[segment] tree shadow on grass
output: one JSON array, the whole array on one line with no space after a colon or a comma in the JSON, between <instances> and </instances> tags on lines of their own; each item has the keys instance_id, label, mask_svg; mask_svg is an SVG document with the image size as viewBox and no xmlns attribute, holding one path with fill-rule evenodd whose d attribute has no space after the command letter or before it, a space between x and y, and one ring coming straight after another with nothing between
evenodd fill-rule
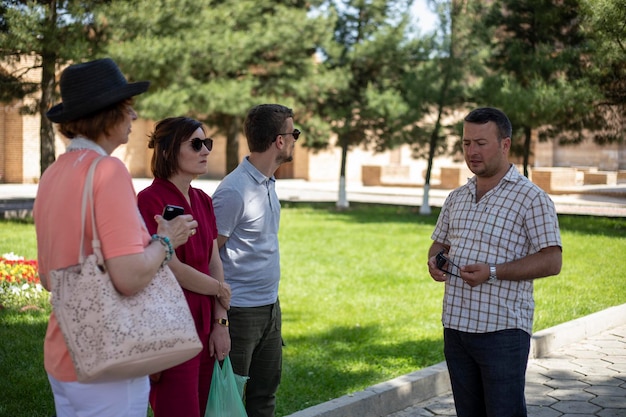
<instances>
[{"instance_id":1,"label":"tree shadow on grass","mask_svg":"<svg viewBox=\"0 0 626 417\"><path fill-rule=\"evenodd\" d=\"M607 217L584 215L558 215L560 230L575 233L587 235L597 235L613 237L626 237L626 218L614 217Z\"/></svg>"},{"instance_id":2,"label":"tree shadow on grass","mask_svg":"<svg viewBox=\"0 0 626 417\"><path fill-rule=\"evenodd\" d=\"M286 208L308 208L330 212L336 215L339 220L347 220L357 223L409 223L414 225L435 226L441 208L433 208L431 215L419 215L419 207L410 206L364 203L352 203L348 209L338 210L333 203L307 203L289 202L282 205ZM626 237L626 218L618 217L606 217L600 216L563 214L558 216L560 228L564 231L589 235L598 235L616 237Z\"/></svg>"},{"instance_id":3,"label":"tree shadow on grass","mask_svg":"<svg viewBox=\"0 0 626 417\"><path fill-rule=\"evenodd\" d=\"M341 396L360 391L368 387L401 376L391 374L386 370L397 367L400 362L412 372L419 370L443 361L443 338L425 339L396 343L386 340L381 329L384 324L365 326L337 326L325 332L311 334L286 340L283 374L278 402L284 412L288 414Z\"/></svg>"},{"instance_id":4,"label":"tree shadow on grass","mask_svg":"<svg viewBox=\"0 0 626 417\"><path fill-rule=\"evenodd\" d=\"M433 208L431 215L419 215L419 207L414 206L394 205L367 203L351 203L350 207L346 209L339 209L332 203L315 203L283 202L281 207L286 209L293 208L308 208L332 213L342 220L347 220L358 223L409 223L419 225L430 225L434 227L440 211L440 208Z\"/></svg>"}]
</instances>

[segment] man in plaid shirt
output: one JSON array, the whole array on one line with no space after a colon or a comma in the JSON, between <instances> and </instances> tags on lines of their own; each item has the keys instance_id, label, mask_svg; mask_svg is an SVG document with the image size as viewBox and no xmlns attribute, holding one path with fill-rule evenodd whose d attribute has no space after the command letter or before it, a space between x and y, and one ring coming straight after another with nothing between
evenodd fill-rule
<instances>
[{"instance_id":1,"label":"man in plaid shirt","mask_svg":"<svg viewBox=\"0 0 626 417\"><path fill-rule=\"evenodd\" d=\"M512 131L511 123L505 113L493 108L477 108L464 118L463 139L464 158L469 168L475 175L464 185L451 192L443 206L435 229L432 235L433 243L429 251L428 271L435 281L445 282L442 320L444 328L444 351L451 380L455 405L458 417L510 417L527 415L524 390L534 311L533 279L559 274L562 263L562 249L557 215L553 203L547 194L521 174L508 160Z\"/></svg>"}]
</instances>

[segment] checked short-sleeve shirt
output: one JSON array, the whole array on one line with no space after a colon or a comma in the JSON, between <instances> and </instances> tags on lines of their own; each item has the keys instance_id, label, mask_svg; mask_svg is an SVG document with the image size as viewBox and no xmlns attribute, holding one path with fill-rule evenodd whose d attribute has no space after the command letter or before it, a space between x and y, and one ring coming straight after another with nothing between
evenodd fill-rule
<instances>
[{"instance_id":1,"label":"checked short-sleeve shirt","mask_svg":"<svg viewBox=\"0 0 626 417\"><path fill-rule=\"evenodd\" d=\"M561 246L558 220L553 202L546 193L518 172L513 164L501 181L476 203L476 178L471 178L468 183L451 192L443 205L432 239L450 246L449 257L456 265L462 266L477 263L499 264L519 259L551 246ZM521 329L531 335L534 311L533 280L517 281L499 280L492 284L485 283L473 288L464 283L461 278L451 276L445 283L442 320L444 327L471 333L483 333L509 329ZM454 273L460 273L454 266L449 266Z\"/></svg>"}]
</instances>

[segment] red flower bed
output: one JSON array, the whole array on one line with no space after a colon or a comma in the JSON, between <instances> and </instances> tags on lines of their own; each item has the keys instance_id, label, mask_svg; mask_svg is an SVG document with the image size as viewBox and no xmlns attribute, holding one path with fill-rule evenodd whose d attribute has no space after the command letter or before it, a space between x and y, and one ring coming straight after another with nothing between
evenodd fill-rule
<instances>
[{"instance_id":1,"label":"red flower bed","mask_svg":"<svg viewBox=\"0 0 626 417\"><path fill-rule=\"evenodd\" d=\"M38 270L38 265L36 260L26 260L11 253L0 256L0 307L8 308L13 307L18 308L31 305L39 305L47 303L49 294L42 287L39 279Z\"/></svg>"}]
</instances>

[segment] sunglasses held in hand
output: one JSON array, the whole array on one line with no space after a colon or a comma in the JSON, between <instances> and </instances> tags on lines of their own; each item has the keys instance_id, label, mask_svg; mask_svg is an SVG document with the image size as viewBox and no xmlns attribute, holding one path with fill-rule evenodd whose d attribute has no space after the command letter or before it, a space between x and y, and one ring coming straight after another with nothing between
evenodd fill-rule
<instances>
[{"instance_id":1,"label":"sunglasses held in hand","mask_svg":"<svg viewBox=\"0 0 626 417\"><path fill-rule=\"evenodd\" d=\"M444 251L442 249L436 256L436 265L438 269L449 275L461 278L461 276L457 274L455 274L443 268L447 264L448 264L453 266L460 270L460 267L452 262L451 260L444 255Z\"/></svg>"}]
</instances>

